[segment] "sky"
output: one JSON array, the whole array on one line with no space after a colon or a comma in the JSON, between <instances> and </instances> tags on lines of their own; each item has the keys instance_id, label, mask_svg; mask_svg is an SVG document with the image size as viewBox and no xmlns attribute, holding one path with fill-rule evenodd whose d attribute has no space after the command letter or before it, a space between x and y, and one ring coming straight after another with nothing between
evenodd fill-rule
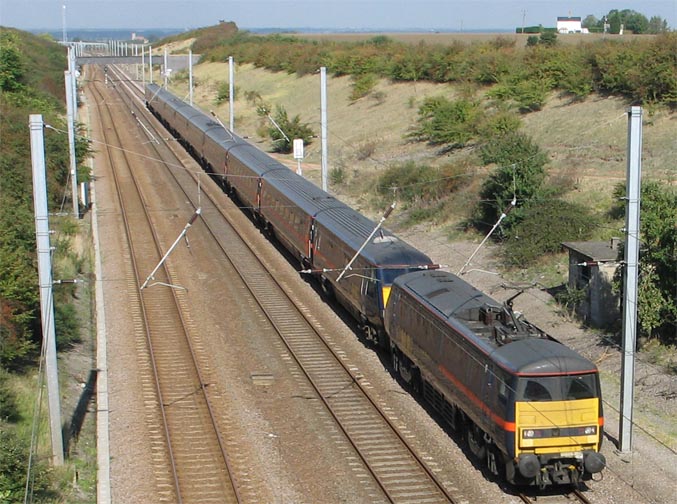
<instances>
[{"instance_id":1,"label":"sky","mask_svg":"<svg viewBox=\"0 0 677 504\"><path fill-rule=\"evenodd\" d=\"M677 28L677 0L654 1L650 0L585 1L573 0L297 0L81 0L0 0L0 25L26 30L48 29L62 30L65 9L66 28L80 29L125 28L135 29L152 28L193 28L215 25L221 20L233 21L242 29L275 27L288 29L305 28L336 30L420 30L461 31L494 30L511 31L521 24L555 26L557 16L577 16L583 18L590 14L600 18L613 9L632 9L648 17L659 16L666 20L671 28Z\"/></svg>"}]
</instances>

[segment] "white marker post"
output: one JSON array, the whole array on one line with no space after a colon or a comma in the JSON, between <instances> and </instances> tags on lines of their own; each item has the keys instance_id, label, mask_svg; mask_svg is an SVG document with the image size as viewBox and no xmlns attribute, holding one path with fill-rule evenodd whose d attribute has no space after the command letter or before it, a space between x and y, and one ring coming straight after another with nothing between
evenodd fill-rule
<instances>
[{"instance_id":1,"label":"white marker post","mask_svg":"<svg viewBox=\"0 0 677 504\"><path fill-rule=\"evenodd\" d=\"M298 175L302 175L301 161L304 157L304 144L303 139L296 138L293 142L293 156L297 161L297 168L296 172Z\"/></svg>"}]
</instances>

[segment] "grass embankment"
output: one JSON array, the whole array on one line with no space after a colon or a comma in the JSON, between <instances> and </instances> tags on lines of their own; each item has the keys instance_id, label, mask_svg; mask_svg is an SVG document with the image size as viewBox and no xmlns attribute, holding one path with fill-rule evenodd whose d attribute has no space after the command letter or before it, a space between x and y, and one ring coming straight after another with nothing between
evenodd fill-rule
<instances>
[{"instance_id":1,"label":"grass embankment","mask_svg":"<svg viewBox=\"0 0 677 504\"><path fill-rule=\"evenodd\" d=\"M52 452L41 350L42 341L32 195L30 139L28 128L29 114L41 114L45 123L52 127L44 132L48 199L53 263L53 280L86 279L88 262L82 248L76 248L73 244L78 233L86 234L87 224L62 215L70 207L68 138L65 133L64 72L67 66L65 48L46 38L7 28L1 28L0 40L0 172L0 332L0 502L23 502L26 488L31 501L50 502L93 502L96 478L95 447L91 415L78 416L76 407L83 393L79 368L71 366L71 360L85 349L81 341L90 342L90 289L69 283L54 286L54 324L60 357L61 415L66 433L67 460L62 467L50 468L48 463ZM81 161L88 151L87 143L78 140L76 150ZM87 345L84 367L88 371L92 368L92 347ZM29 486L25 483L31 460Z\"/></svg>"}]
</instances>

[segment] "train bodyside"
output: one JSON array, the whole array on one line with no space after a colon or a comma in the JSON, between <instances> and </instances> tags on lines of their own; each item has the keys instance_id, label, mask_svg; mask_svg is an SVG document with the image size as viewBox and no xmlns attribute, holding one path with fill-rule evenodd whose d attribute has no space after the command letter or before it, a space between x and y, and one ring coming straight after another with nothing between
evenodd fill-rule
<instances>
[{"instance_id":1,"label":"train bodyside","mask_svg":"<svg viewBox=\"0 0 677 504\"><path fill-rule=\"evenodd\" d=\"M383 333L383 315L393 280L399 275L416 270L437 268L429 257L386 230L379 230L367 243L367 239L377 224L344 205L344 207L330 208L315 215L312 236L313 268L322 271L321 280L327 289L340 298L344 298L352 304L353 314L360 322L367 333L367 337L375 343L385 344L385 337ZM363 245L363 250L339 281L343 270ZM359 312L355 314L355 308L359 308Z\"/></svg>"},{"instance_id":2,"label":"train bodyside","mask_svg":"<svg viewBox=\"0 0 677 504\"><path fill-rule=\"evenodd\" d=\"M385 304L392 280L396 275L416 269L433 267L430 258L385 230L366 241L377 224L285 167L281 170L271 171L263 176L260 185L260 212L264 225L268 226L278 239L302 264L316 275L324 291L330 296L334 296L360 323L368 338L377 343L384 341L382 319ZM342 271L358 252L362 248L349 270L339 279Z\"/></svg>"},{"instance_id":3,"label":"train bodyside","mask_svg":"<svg viewBox=\"0 0 677 504\"><path fill-rule=\"evenodd\" d=\"M280 242L283 246L319 279L323 288L332 294L352 314L357 318L368 337L376 342L384 342L382 318L393 278L399 274L419 268L435 267L429 257L384 230L366 244L349 271L338 280L341 271L355 255L374 228L376 224L234 134L215 124L211 118L155 85L146 85L146 98L148 107L205 167L219 176L224 184Z\"/></svg>"},{"instance_id":4,"label":"train bodyside","mask_svg":"<svg viewBox=\"0 0 677 504\"><path fill-rule=\"evenodd\" d=\"M509 482L517 484L547 485L576 482L602 470L606 462L600 452L603 424L601 397L597 368L593 364L570 349L550 339L527 322L459 278L447 272L418 272L396 278L386 310L385 327L391 341L394 369L405 379L421 391L425 399L440 411L453 427L465 434L470 452L485 461L492 472L504 475Z\"/></svg>"}]
</instances>

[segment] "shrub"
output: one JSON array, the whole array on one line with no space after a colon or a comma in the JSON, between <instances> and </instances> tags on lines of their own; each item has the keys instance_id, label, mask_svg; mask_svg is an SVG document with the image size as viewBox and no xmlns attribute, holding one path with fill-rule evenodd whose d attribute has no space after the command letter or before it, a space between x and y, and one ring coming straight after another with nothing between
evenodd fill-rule
<instances>
[{"instance_id":1,"label":"shrub","mask_svg":"<svg viewBox=\"0 0 677 504\"><path fill-rule=\"evenodd\" d=\"M485 139L491 139L498 136L506 134L516 133L522 125L522 121L517 114L505 111L499 111L491 115L486 115L478 128L480 136Z\"/></svg>"},{"instance_id":2,"label":"shrub","mask_svg":"<svg viewBox=\"0 0 677 504\"><path fill-rule=\"evenodd\" d=\"M225 81L220 83L217 89L217 95L216 93L215 104L219 105L230 100L230 84ZM234 88L234 99L237 97L239 89L236 85Z\"/></svg>"},{"instance_id":3,"label":"shrub","mask_svg":"<svg viewBox=\"0 0 677 504\"><path fill-rule=\"evenodd\" d=\"M57 347L60 352L70 347L77 343L81 342L81 337L79 333L79 326L74 304L59 303L55 305L55 326Z\"/></svg>"},{"instance_id":4,"label":"shrub","mask_svg":"<svg viewBox=\"0 0 677 504\"><path fill-rule=\"evenodd\" d=\"M573 288L567 285L566 289L555 294L555 298L558 303L567 310L567 312L570 317L574 315L577 307L586 299L587 295L586 289Z\"/></svg>"},{"instance_id":5,"label":"shrub","mask_svg":"<svg viewBox=\"0 0 677 504\"><path fill-rule=\"evenodd\" d=\"M482 110L477 102L462 99L451 101L444 97L438 96L425 99L423 104L419 108L418 127L408 136L420 141L426 141L433 145L447 144L451 147L462 147L472 139L476 137L478 125L482 116Z\"/></svg>"},{"instance_id":6,"label":"shrub","mask_svg":"<svg viewBox=\"0 0 677 504\"><path fill-rule=\"evenodd\" d=\"M268 132L274 143L273 151L283 153L290 153L293 147L292 143L294 139L299 138L304 140L304 145L310 145L314 137L314 133L308 124L301 123L300 116L297 115L290 119L285 108L279 105L276 108L276 113L274 119L280 129L272 125L268 128Z\"/></svg>"},{"instance_id":7,"label":"shrub","mask_svg":"<svg viewBox=\"0 0 677 504\"><path fill-rule=\"evenodd\" d=\"M4 423L0 422L0 468L0 496L4 502L24 502L24 496L26 485L26 480L28 456L28 444L20 439L13 428ZM36 502L45 502L49 494L49 473L44 463L36 463L32 469L32 493Z\"/></svg>"},{"instance_id":8,"label":"shrub","mask_svg":"<svg viewBox=\"0 0 677 504\"><path fill-rule=\"evenodd\" d=\"M557 33L553 32L545 32L544 30L544 32L540 34L539 40L539 44L540 44L548 46L553 46L558 43L557 42Z\"/></svg>"},{"instance_id":9,"label":"shrub","mask_svg":"<svg viewBox=\"0 0 677 504\"><path fill-rule=\"evenodd\" d=\"M560 252L562 241L580 241L589 239L598 223L598 219L585 207L557 199L541 199L533 202L523 210L520 221L508 230L504 253L506 261L509 265L522 267L532 264L544 255Z\"/></svg>"},{"instance_id":10,"label":"shrub","mask_svg":"<svg viewBox=\"0 0 677 504\"><path fill-rule=\"evenodd\" d=\"M5 370L0 367L0 422L4 421L7 422L15 422L19 420L20 416L15 394L8 383L9 374Z\"/></svg>"},{"instance_id":11,"label":"shrub","mask_svg":"<svg viewBox=\"0 0 677 504\"><path fill-rule=\"evenodd\" d=\"M344 183L346 178L346 172L345 168L342 163L330 169L329 174L329 178L332 185L340 185Z\"/></svg>"},{"instance_id":12,"label":"shrub","mask_svg":"<svg viewBox=\"0 0 677 504\"><path fill-rule=\"evenodd\" d=\"M518 207L524 207L530 204L531 200L538 195L545 176L545 165L547 161L547 154L526 135L519 132L512 132L493 137L487 140L480 149L480 158L485 165L494 163L499 167L485 180L480 191L481 200L479 204L476 225L481 228L491 226L496 222L503 211L507 208L513 197L517 198ZM520 210L511 213L503 223L504 228L509 227L513 222L517 222Z\"/></svg>"},{"instance_id":13,"label":"shrub","mask_svg":"<svg viewBox=\"0 0 677 504\"><path fill-rule=\"evenodd\" d=\"M355 158L360 161L363 161L372 157L376 150L379 144L378 140L366 140L356 146L355 151Z\"/></svg>"},{"instance_id":14,"label":"shrub","mask_svg":"<svg viewBox=\"0 0 677 504\"><path fill-rule=\"evenodd\" d=\"M552 88L553 83L550 79L533 77L531 78L521 75L514 75L503 81L493 89L488 92L488 96L507 102L516 104L520 111L524 113L540 110L547 101L548 94Z\"/></svg>"},{"instance_id":15,"label":"shrub","mask_svg":"<svg viewBox=\"0 0 677 504\"><path fill-rule=\"evenodd\" d=\"M354 102L370 94L376 85L378 81L377 77L371 73L353 76L352 90L350 96L350 100Z\"/></svg>"},{"instance_id":16,"label":"shrub","mask_svg":"<svg viewBox=\"0 0 677 504\"><path fill-rule=\"evenodd\" d=\"M377 184L377 192L386 199L391 198L393 194L407 205L421 204L432 204L446 197L467 183L469 179L464 167L454 164L450 164L440 167L432 167L428 165L417 165L412 160L403 164L391 165L379 178Z\"/></svg>"}]
</instances>

